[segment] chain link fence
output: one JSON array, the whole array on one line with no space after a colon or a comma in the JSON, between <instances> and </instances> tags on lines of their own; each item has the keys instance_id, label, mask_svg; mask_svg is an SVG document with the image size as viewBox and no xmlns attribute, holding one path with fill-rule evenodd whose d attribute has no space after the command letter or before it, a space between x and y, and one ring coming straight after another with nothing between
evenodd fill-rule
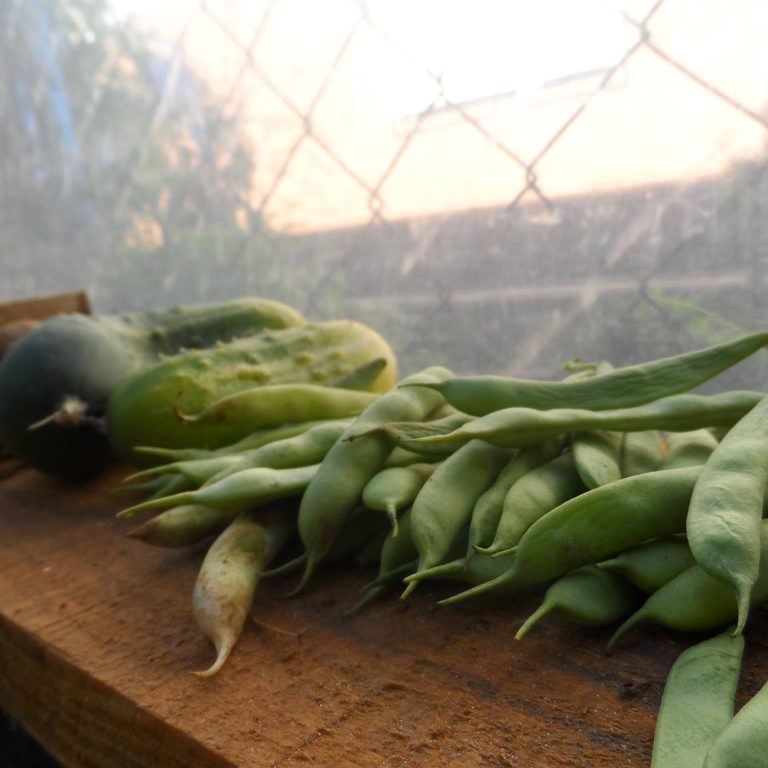
<instances>
[{"instance_id":1,"label":"chain link fence","mask_svg":"<svg viewBox=\"0 0 768 768\"><path fill-rule=\"evenodd\" d=\"M446 72L423 60L374 0L234 2L197 0L125 15L100 0L12 1L5 5L1 106L6 116L0 162L5 220L0 249L4 277L0 299L70 288L87 288L101 312L254 293L284 299L316 318L346 315L373 324L392 340L406 373L428 363L445 363L460 372L489 371L548 376L574 355L622 363L703 345L768 323L765 292L768 262L765 87L768 64L756 31L767 14L758 2L663 0L616 3L622 50L612 45L610 63L554 78L530 96L513 89L460 99ZM758 386L768 369L759 360L735 371L727 385ZM371 94L384 87L402 96L387 115L370 114ZM585 32L556 15L566 4L551 3L551 28L566 41ZM466 29L480 40L493 32L482 3ZM432 24L439 30L443 5L434 5Z\"/></svg>"}]
</instances>

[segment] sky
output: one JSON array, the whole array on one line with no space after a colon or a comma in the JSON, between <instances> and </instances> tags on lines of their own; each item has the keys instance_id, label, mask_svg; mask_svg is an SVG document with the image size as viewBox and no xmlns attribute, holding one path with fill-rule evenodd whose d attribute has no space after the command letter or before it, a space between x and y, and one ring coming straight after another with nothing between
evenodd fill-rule
<instances>
[{"instance_id":1,"label":"sky","mask_svg":"<svg viewBox=\"0 0 768 768\"><path fill-rule=\"evenodd\" d=\"M636 39L637 31L621 15L647 3L642 0L490 0L367 0L366 8L370 18L404 53L425 66L431 75L442 75L446 98L457 103L515 91L534 91L546 82L613 65ZM200 0L166 0L160 7L155 0L113 0L113 6L120 16L136 15L150 19L161 14L181 17L196 7ZM392 116L419 113L434 99L434 91L415 79L413 86L388 95L389 103L381 105ZM295 9L296 23L302 24L302 6L313 6L312 23L317 23L317 3L326 4L328 25L339 24L335 14L347 15L354 0L279 0ZM231 10L240 4L267 3L260 0L210 0L209 6L215 14L218 5Z\"/></svg>"}]
</instances>

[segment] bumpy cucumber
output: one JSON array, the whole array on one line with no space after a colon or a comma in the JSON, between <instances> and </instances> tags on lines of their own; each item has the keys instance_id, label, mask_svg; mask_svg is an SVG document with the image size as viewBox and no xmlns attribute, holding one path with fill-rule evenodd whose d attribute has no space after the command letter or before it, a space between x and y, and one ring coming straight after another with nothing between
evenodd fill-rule
<instances>
[{"instance_id":1,"label":"bumpy cucumber","mask_svg":"<svg viewBox=\"0 0 768 768\"><path fill-rule=\"evenodd\" d=\"M272 331L231 342L209 350L187 352L161 362L122 382L110 398L107 417L108 431L114 449L124 459L138 463L139 458L132 450L134 446L147 445L174 448L216 448L226 443L229 434L216 423L186 421L179 415L200 413L217 401L234 394L261 385L300 383L328 385L372 360L383 358L387 363L368 389L373 392L385 392L398 381L395 358L387 342L373 330L357 322L337 320L278 331Z\"/></svg>"},{"instance_id":2,"label":"bumpy cucumber","mask_svg":"<svg viewBox=\"0 0 768 768\"><path fill-rule=\"evenodd\" d=\"M108 398L121 379L183 348L211 346L216 343L260 332L268 328L281 329L305 324L303 317L289 306L274 301L257 298L120 316L58 315L42 323L12 347L0 365L0 440L10 452L41 470L67 476L87 476L102 467L111 455L104 430L103 418Z\"/></svg>"}]
</instances>

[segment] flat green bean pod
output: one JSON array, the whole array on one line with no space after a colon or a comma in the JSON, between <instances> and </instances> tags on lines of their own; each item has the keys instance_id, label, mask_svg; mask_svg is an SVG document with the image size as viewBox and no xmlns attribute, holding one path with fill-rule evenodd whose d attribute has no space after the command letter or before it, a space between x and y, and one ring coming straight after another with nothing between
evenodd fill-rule
<instances>
[{"instance_id":1,"label":"flat green bean pod","mask_svg":"<svg viewBox=\"0 0 768 768\"><path fill-rule=\"evenodd\" d=\"M287 424L271 429L259 429L234 442L216 449L177 449L148 446L136 446L133 450L138 453L166 462L179 461L188 461L241 453L241 452L258 448L269 443L299 434L323 422L323 420Z\"/></svg>"},{"instance_id":2,"label":"flat green bean pod","mask_svg":"<svg viewBox=\"0 0 768 768\"><path fill-rule=\"evenodd\" d=\"M260 428L276 427L284 424L322 419L342 419L359 414L381 396L377 393L307 384L274 384L240 391L214 402L204 410L196 414L177 413L190 437L200 432L200 443L204 443L213 433L217 442L230 442L241 438Z\"/></svg>"},{"instance_id":3,"label":"flat green bean pod","mask_svg":"<svg viewBox=\"0 0 768 768\"><path fill-rule=\"evenodd\" d=\"M299 533L307 555L304 573L294 592L302 590L318 564L325 556L351 513L360 501L364 487L383 467L394 447L386 435L373 433L357 437L361 433L395 420L424 420L444 402L438 393L423 389L405 389L402 385L379 397L358 417L345 434L331 449L321 463L318 471L304 492L299 511L298 523ZM438 381L453 375L446 368L433 367L404 380L403 384L409 381ZM354 440L346 439L356 435Z\"/></svg>"},{"instance_id":4,"label":"flat green bean pod","mask_svg":"<svg viewBox=\"0 0 768 768\"><path fill-rule=\"evenodd\" d=\"M510 458L507 451L480 441L471 441L459 449L439 465L415 498L412 509L411 533L419 554L419 570L429 568L444 561L461 531L469 524L473 510L479 498L490 486ZM408 586L403 596L407 596L417 585L416 580Z\"/></svg>"},{"instance_id":5,"label":"flat green bean pod","mask_svg":"<svg viewBox=\"0 0 768 768\"><path fill-rule=\"evenodd\" d=\"M522 625L516 634L515 639L520 640L543 618L553 612L561 614L571 621L577 624L596 627L609 625L623 618L633 611L640 602L639 593L627 580L620 576L593 566L585 566L562 576L549 587L540 606Z\"/></svg>"},{"instance_id":6,"label":"flat green bean pod","mask_svg":"<svg viewBox=\"0 0 768 768\"><path fill-rule=\"evenodd\" d=\"M462 582L472 585L480 585L496 579L506 574L509 569L508 561L482 554L477 553L464 557L460 557L418 572L418 580L440 580ZM514 594L520 591L516 585L502 585L496 594ZM409 577L405 577L406 583Z\"/></svg>"},{"instance_id":7,"label":"flat green bean pod","mask_svg":"<svg viewBox=\"0 0 768 768\"><path fill-rule=\"evenodd\" d=\"M556 408L579 408L595 410L604 410L631 407L689 390L700 385L768 344L768 333L755 333L727 342L692 352L613 370L604 374L580 380L564 381L536 381L495 376L456 377L439 383L420 384L441 392L448 403L465 413L480 416L511 407L525 407L544 410Z\"/></svg>"},{"instance_id":8,"label":"flat green bean pod","mask_svg":"<svg viewBox=\"0 0 768 768\"><path fill-rule=\"evenodd\" d=\"M248 506L253 507L284 498L301 495L317 472L319 464L310 466L286 469L255 468L241 471L218 482L193 491L188 491L141 503L125 509L117 515L121 517L130 517L142 511L188 504L200 504L219 508Z\"/></svg>"},{"instance_id":9,"label":"flat green bean pod","mask_svg":"<svg viewBox=\"0 0 768 768\"><path fill-rule=\"evenodd\" d=\"M446 435L452 433L463 425L473 421L473 417L460 413L454 413L433 421L393 421L351 434L349 438L355 440L373 433L385 436L392 444L402 449L423 455L422 461L432 460L437 461L452 453L458 447L454 445L424 445L416 440L423 437Z\"/></svg>"},{"instance_id":10,"label":"flat green bean pod","mask_svg":"<svg viewBox=\"0 0 768 768\"><path fill-rule=\"evenodd\" d=\"M640 608L622 624L610 640L608 647L612 648L631 628L646 623L655 623L684 632L701 632L720 628L734 622L738 614L737 598L732 588L709 574L699 565L693 565L653 593ZM755 606L768 600L768 519L761 526L760 543L761 565L751 595L751 603ZM669 472L680 472L686 470L665 470Z\"/></svg>"},{"instance_id":11,"label":"flat green bean pod","mask_svg":"<svg viewBox=\"0 0 768 768\"><path fill-rule=\"evenodd\" d=\"M700 643L684 651L675 662L668 675L661 702L655 732L651 768L701 768L709 749L732 720L744 644L743 638L725 633ZM726 763L722 765L756 766L755 762L749 761L738 763Z\"/></svg>"},{"instance_id":12,"label":"flat green bean pod","mask_svg":"<svg viewBox=\"0 0 768 768\"><path fill-rule=\"evenodd\" d=\"M238 508L218 509L197 504L187 504L168 509L127 533L129 537L139 539L151 545L173 548L191 546L221 532L243 510Z\"/></svg>"},{"instance_id":13,"label":"flat green bean pod","mask_svg":"<svg viewBox=\"0 0 768 768\"><path fill-rule=\"evenodd\" d=\"M667 448L667 454L660 468L667 469L704 464L717 446L718 440L708 428L678 433L671 433L666 436Z\"/></svg>"},{"instance_id":14,"label":"flat green bean pod","mask_svg":"<svg viewBox=\"0 0 768 768\"><path fill-rule=\"evenodd\" d=\"M398 513L410 506L427 480L437 468L436 464L417 463L403 467L394 467L384 468L371 479L363 489L362 498L364 504L370 509L386 513L389 517L392 529L392 536L396 537L398 533Z\"/></svg>"},{"instance_id":15,"label":"flat green bean pod","mask_svg":"<svg viewBox=\"0 0 768 768\"><path fill-rule=\"evenodd\" d=\"M505 498L514 483L530 471L556 457L562 449L563 441L558 438L518 451L509 461L493 484L478 500L472 512L470 524L467 556L470 556L475 549L482 549L492 544L503 511Z\"/></svg>"},{"instance_id":16,"label":"flat green bean pod","mask_svg":"<svg viewBox=\"0 0 768 768\"><path fill-rule=\"evenodd\" d=\"M408 447L433 446L449 443L463 443L470 439L481 439L497 445L513 448L534 444L563 433L599 430L630 432L648 429L661 429L669 431L684 431L707 426L727 426L735 424L764 397L763 393L746 391L734 391L711 396L689 395L676 395L633 408L598 411L571 409L534 410L527 408L511 408L493 413L470 422L448 434L421 437L408 441ZM406 441L399 440L398 445L404 445Z\"/></svg>"},{"instance_id":17,"label":"flat green bean pod","mask_svg":"<svg viewBox=\"0 0 768 768\"><path fill-rule=\"evenodd\" d=\"M519 478L510 488L504 501L502 512L492 544L486 548L477 548L477 552L498 556L509 553L512 548L516 547L527 530L538 520L557 507L584 491L584 486L575 466L572 453L565 453L533 469Z\"/></svg>"},{"instance_id":18,"label":"flat green bean pod","mask_svg":"<svg viewBox=\"0 0 768 768\"><path fill-rule=\"evenodd\" d=\"M332 387L341 389L364 390L371 390L377 380L388 364L387 358L376 358L359 366L331 383Z\"/></svg>"},{"instance_id":19,"label":"flat green bean pod","mask_svg":"<svg viewBox=\"0 0 768 768\"><path fill-rule=\"evenodd\" d=\"M586 492L560 505L533 524L521 538L508 571L496 580L476 587L442 601L447 605L507 585L522 587L547 583L582 565L595 564L624 550L650 539L677 533L683 530L693 487L700 470L693 468L659 471L631 477Z\"/></svg>"},{"instance_id":20,"label":"flat green bean pod","mask_svg":"<svg viewBox=\"0 0 768 768\"><path fill-rule=\"evenodd\" d=\"M620 447L620 467L621 477L629 477L647 472L658 470L664 459L664 446L658 431L654 429L642 431L632 431L624 433L622 439Z\"/></svg>"},{"instance_id":21,"label":"flat green bean pod","mask_svg":"<svg viewBox=\"0 0 768 768\"><path fill-rule=\"evenodd\" d=\"M644 592L652 593L659 589L681 573L696 563L684 536L671 536L652 540L622 552L612 559L599 563L600 568L622 575Z\"/></svg>"},{"instance_id":22,"label":"flat green bean pod","mask_svg":"<svg viewBox=\"0 0 768 768\"><path fill-rule=\"evenodd\" d=\"M687 522L688 540L697 562L709 573L733 588L738 598L739 610L735 633L740 634L746 622L750 605L750 594L760 568L760 533L765 491L768 484L768 395L762 400L731 429L714 450L705 464L695 487Z\"/></svg>"},{"instance_id":23,"label":"flat green bean pod","mask_svg":"<svg viewBox=\"0 0 768 768\"><path fill-rule=\"evenodd\" d=\"M768 768L768 685L764 685L736 714L717 736L709 749L702 768Z\"/></svg>"},{"instance_id":24,"label":"flat green bean pod","mask_svg":"<svg viewBox=\"0 0 768 768\"><path fill-rule=\"evenodd\" d=\"M571 443L571 449L576 468L585 486L591 489L614 482L622 477L620 462L620 451L622 439L621 433L604 431L592 431L590 432L580 432L573 435Z\"/></svg>"},{"instance_id":25,"label":"flat green bean pod","mask_svg":"<svg viewBox=\"0 0 768 768\"><path fill-rule=\"evenodd\" d=\"M178 461L144 470L128 477L127 481L174 472L184 475L197 487L210 482L215 482L244 469L259 467L278 469L290 468L319 463L331 447L351 423L351 420L323 421L301 433L269 443L263 446L238 453L216 456L194 460Z\"/></svg>"}]
</instances>

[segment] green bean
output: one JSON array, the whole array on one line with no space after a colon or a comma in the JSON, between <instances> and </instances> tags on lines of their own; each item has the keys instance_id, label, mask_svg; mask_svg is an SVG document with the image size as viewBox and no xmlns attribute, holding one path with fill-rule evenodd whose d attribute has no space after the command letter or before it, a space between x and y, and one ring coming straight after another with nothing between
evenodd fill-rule
<instances>
[{"instance_id":1,"label":"green bean","mask_svg":"<svg viewBox=\"0 0 768 768\"><path fill-rule=\"evenodd\" d=\"M213 641L217 655L215 661L207 670L194 673L204 677L211 676L220 670L240 635L252 601L255 588L260 574L288 537L293 529L293 519L282 511L276 512L262 511L256 514L246 514L236 518L214 542L205 557L193 590L193 613L198 626Z\"/></svg>"},{"instance_id":2,"label":"green bean","mask_svg":"<svg viewBox=\"0 0 768 768\"><path fill-rule=\"evenodd\" d=\"M166 478L166 482L155 490L148 500L153 501L168 498L181 492L189 490L194 485L186 478L178 473Z\"/></svg>"},{"instance_id":3,"label":"green bean","mask_svg":"<svg viewBox=\"0 0 768 768\"><path fill-rule=\"evenodd\" d=\"M626 432L648 429L663 429L669 431L684 431L705 426L733 425L754 407L765 396L760 392L735 391L711 396L689 395L676 395L634 408L600 411L590 411L574 409L533 410L526 408L510 408L476 419L450 433L413 439L407 447L414 450L423 445L429 447L449 443L462 443L470 439L480 439L508 448L523 447L566 432L592 431L601 429ZM406 443L398 440L399 446Z\"/></svg>"},{"instance_id":4,"label":"green bean","mask_svg":"<svg viewBox=\"0 0 768 768\"><path fill-rule=\"evenodd\" d=\"M226 456L251 450L294 435L299 435L312 427L322 424L323 420L316 421L304 421L293 424L284 424L273 429L257 429L239 440L219 448L161 448L153 446L141 445L134 447L133 451L164 461L193 461L197 459L209 459L215 456Z\"/></svg>"},{"instance_id":5,"label":"green bean","mask_svg":"<svg viewBox=\"0 0 768 768\"><path fill-rule=\"evenodd\" d=\"M655 730L651 768L702 768L709 748L731 721L734 709L734 702L744 646L743 637L734 638L725 633L700 643L684 651L678 658L669 672L663 693ZM748 761L737 764L740 768L753 767L755 763Z\"/></svg>"},{"instance_id":6,"label":"green bean","mask_svg":"<svg viewBox=\"0 0 768 768\"><path fill-rule=\"evenodd\" d=\"M387 520L377 515L372 515L370 510L361 505L357 505L352 511L348 517L343 528L338 533L324 559L328 563L338 562L359 554L369 544L371 540L387 530ZM291 574L299 571L306 566L308 553L304 553L263 573L261 578L268 578ZM289 592L285 597L292 596Z\"/></svg>"},{"instance_id":7,"label":"green bean","mask_svg":"<svg viewBox=\"0 0 768 768\"><path fill-rule=\"evenodd\" d=\"M649 539L673 534L683 530L690 497L700 468L659 471L631 477L586 492L562 504L534 523L521 538L508 571L497 579L441 601L450 604L486 591L493 591L505 585L526 586L547 583L580 566L594 564Z\"/></svg>"},{"instance_id":8,"label":"green bean","mask_svg":"<svg viewBox=\"0 0 768 768\"><path fill-rule=\"evenodd\" d=\"M398 530L398 513L410 506L425 483L435 470L438 465L432 464L419 463L404 467L392 467L383 469L372 478L363 489L362 498L364 504L370 509L386 513L390 521L393 537L397 536Z\"/></svg>"},{"instance_id":9,"label":"green bean","mask_svg":"<svg viewBox=\"0 0 768 768\"><path fill-rule=\"evenodd\" d=\"M171 547L184 547L193 545L221 532L242 510L237 508L218 509L197 504L188 504L174 507L163 512L127 533L129 537L136 538L154 546Z\"/></svg>"},{"instance_id":10,"label":"green bean","mask_svg":"<svg viewBox=\"0 0 768 768\"><path fill-rule=\"evenodd\" d=\"M707 429L700 429L686 432L671 433L666 436L667 448L667 454L661 468L667 469L704 464L718 444L717 438Z\"/></svg>"},{"instance_id":11,"label":"green bean","mask_svg":"<svg viewBox=\"0 0 768 768\"><path fill-rule=\"evenodd\" d=\"M482 549L491 545L494 539L504 505L504 501L512 485L528 472L557 456L562 449L563 441L556 439L523 449L515 453L492 486L479 498L472 512L470 524L467 556L471 555L475 549Z\"/></svg>"},{"instance_id":12,"label":"green bean","mask_svg":"<svg viewBox=\"0 0 768 768\"><path fill-rule=\"evenodd\" d=\"M620 449L622 438L622 433L601 431L575 433L572 438L571 447L576 468L584 484L589 490L616 481L622 477L620 462Z\"/></svg>"},{"instance_id":13,"label":"green bean","mask_svg":"<svg viewBox=\"0 0 768 768\"><path fill-rule=\"evenodd\" d=\"M421 489L413 503L411 533L419 554L419 570L429 568L442 562L460 533L469 523L475 505L480 496L488 489L510 457L508 452L480 441L471 441L442 462ZM403 597L407 596L416 586L415 581L408 585Z\"/></svg>"},{"instance_id":14,"label":"green bean","mask_svg":"<svg viewBox=\"0 0 768 768\"><path fill-rule=\"evenodd\" d=\"M703 768L768 768L768 685L764 685L736 714L717 736L711 746L704 761Z\"/></svg>"},{"instance_id":15,"label":"green bean","mask_svg":"<svg viewBox=\"0 0 768 768\"><path fill-rule=\"evenodd\" d=\"M190 430L199 430L201 435L211 434L211 430L215 430L217 442L239 439L259 428L275 427L288 423L303 422L320 419L341 419L358 415L381 395L377 393L307 384L276 384L243 390L218 400L197 414L187 414L177 411L179 417Z\"/></svg>"},{"instance_id":16,"label":"green bean","mask_svg":"<svg viewBox=\"0 0 768 768\"><path fill-rule=\"evenodd\" d=\"M271 429L259 429L232 443L217 449L175 449L147 446L137 446L133 448L135 452L166 461L188 461L241 453L245 451L255 449L275 441L300 434L317 425L322 424L324 420L317 420L284 425Z\"/></svg>"},{"instance_id":17,"label":"green bean","mask_svg":"<svg viewBox=\"0 0 768 768\"><path fill-rule=\"evenodd\" d=\"M494 555L506 554L519 543L522 537L532 524L554 509L583 491L584 487L575 466L572 454L568 453L553 459L533 469L518 479L511 487L504 501L503 509L493 542L489 547L477 549L482 553Z\"/></svg>"},{"instance_id":18,"label":"green bean","mask_svg":"<svg viewBox=\"0 0 768 768\"><path fill-rule=\"evenodd\" d=\"M404 577L415 571L418 566L418 553L411 534L412 508L409 508L402 516L400 522L400 534L396 537L388 535L381 550L379 573L376 579L364 588L366 595L346 613L351 614L358 612L372 603ZM466 537L463 531L453 544L449 556L463 552L466 548Z\"/></svg>"},{"instance_id":19,"label":"green bean","mask_svg":"<svg viewBox=\"0 0 768 768\"><path fill-rule=\"evenodd\" d=\"M658 431L653 430L645 431L631 431L624 434L620 448L620 469L622 477L629 477L659 469L664 459L664 447Z\"/></svg>"},{"instance_id":20,"label":"green bean","mask_svg":"<svg viewBox=\"0 0 768 768\"><path fill-rule=\"evenodd\" d=\"M330 420L318 423L300 434L272 442L263 446L239 454L240 463L230 465L208 479L205 485L220 481L226 477L244 469L263 467L275 469L287 469L320 463L334 444L343 435L352 420Z\"/></svg>"},{"instance_id":21,"label":"green bean","mask_svg":"<svg viewBox=\"0 0 768 768\"><path fill-rule=\"evenodd\" d=\"M585 566L562 576L548 588L540 605L532 615L524 622L516 634L515 639L520 640L543 618L553 612L560 613L572 622L585 626L597 627L609 625L621 619L633 611L639 602L638 593L630 583L622 577L600 569L595 566Z\"/></svg>"},{"instance_id":22,"label":"green bean","mask_svg":"<svg viewBox=\"0 0 768 768\"><path fill-rule=\"evenodd\" d=\"M418 581L427 580L442 580L463 582L476 586L492 581L506 574L509 569L508 561L477 553L465 557L458 558L418 572ZM501 585L497 594L513 594L521 591L517 585ZM410 577L406 577L406 583Z\"/></svg>"},{"instance_id":23,"label":"green bean","mask_svg":"<svg viewBox=\"0 0 768 768\"><path fill-rule=\"evenodd\" d=\"M590 378L608 373L616 369L609 361L582 362L577 357L563 364L562 369L572 373L561 380L565 382L570 382Z\"/></svg>"},{"instance_id":24,"label":"green bean","mask_svg":"<svg viewBox=\"0 0 768 768\"><path fill-rule=\"evenodd\" d=\"M645 603L622 624L610 640L608 648L612 648L626 632L638 625L652 622L684 632L698 632L716 629L730 624L737 618L738 610L736 594L732 588L708 573L698 564L687 569L648 597ZM768 600L768 521L762 521L760 540L761 566L751 594L751 603L755 606ZM682 472L687 470L665 470L665 472Z\"/></svg>"},{"instance_id":25,"label":"green bean","mask_svg":"<svg viewBox=\"0 0 768 768\"><path fill-rule=\"evenodd\" d=\"M370 390L372 386L376 381L381 373L387 365L387 360L384 358L377 358L363 364L355 369L342 376L331 384L332 388L359 390Z\"/></svg>"},{"instance_id":26,"label":"green bean","mask_svg":"<svg viewBox=\"0 0 768 768\"><path fill-rule=\"evenodd\" d=\"M384 465L384 469L392 467L404 467L416 463L425 463L425 458L423 454L412 452L399 447L395 447L388 458Z\"/></svg>"},{"instance_id":27,"label":"green bean","mask_svg":"<svg viewBox=\"0 0 768 768\"><path fill-rule=\"evenodd\" d=\"M582 380L564 382L536 381L493 376L456 377L440 383L427 383L419 385L439 391L451 405L468 414L480 416L511 407L527 407L542 410L565 407L604 410L634 406L689 390L705 382L768 344L768 333L756 333L700 350L636 365L619 368L607 373Z\"/></svg>"},{"instance_id":28,"label":"green bean","mask_svg":"<svg viewBox=\"0 0 768 768\"><path fill-rule=\"evenodd\" d=\"M171 474L183 475L193 486L198 487L211 477L232 466L239 466L241 458L235 455L172 462L147 469L128 476L123 481L128 482L154 476L161 477Z\"/></svg>"},{"instance_id":29,"label":"green bean","mask_svg":"<svg viewBox=\"0 0 768 768\"><path fill-rule=\"evenodd\" d=\"M714 450L704 466L695 488L688 517L687 532L690 546L697 561L706 571L734 589L738 598L739 610L735 633L740 634L746 622L750 605L750 593L758 574L760 561L760 531L765 491L768 484L768 395L732 428Z\"/></svg>"},{"instance_id":30,"label":"green bean","mask_svg":"<svg viewBox=\"0 0 768 768\"><path fill-rule=\"evenodd\" d=\"M305 586L318 564L327 553L351 512L360 501L363 489L370 479L382 469L394 447L387 436L373 433L352 440L348 438L394 420L417 420L426 418L444 402L439 394L423 389L418 390L402 388L402 384L412 381L437 381L452 375L446 368L433 367L405 379L400 386L382 395L359 416L340 440L329 451L303 495L298 516L299 533L307 555L303 575L294 592L299 592Z\"/></svg>"},{"instance_id":31,"label":"green bean","mask_svg":"<svg viewBox=\"0 0 768 768\"><path fill-rule=\"evenodd\" d=\"M118 514L119 517L129 517L143 511L186 504L199 504L219 508L249 506L256 506L280 499L300 495L318 471L318 465L286 469L255 468L242 471L227 477L221 481L198 489L144 502L125 509Z\"/></svg>"},{"instance_id":32,"label":"green bean","mask_svg":"<svg viewBox=\"0 0 768 768\"><path fill-rule=\"evenodd\" d=\"M622 575L644 592L653 593L693 565L695 561L685 538L681 536L672 536L652 540L622 552L612 559L598 563L601 568Z\"/></svg>"},{"instance_id":33,"label":"green bean","mask_svg":"<svg viewBox=\"0 0 768 768\"><path fill-rule=\"evenodd\" d=\"M403 449L423 455L422 462L429 457L439 461L454 451L457 446L445 445L423 445L418 439L424 437L437 436L450 434L467 423L473 421L472 417L459 413L455 413L433 421L392 421L355 434L353 440L370 434L384 435L395 445Z\"/></svg>"},{"instance_id":34,"label":"green bean","mask_svg":"<svg viewBox=\"0 0 768 768\"><path fill-rule=\"evenodd\" d=\"M140 492L144 493L161 491L169 482L170 478L159 476L148 481L140 483L133 483L116 487L109 489L109 494L122 493L131 493Z\"/></svg>"},{"instance_id":35,"label":"green bean","mask_svg":"<svg viewBox=\"0 0 768 768\"><path fill-rule=\"evenodd\" d=\"M229 475L245 469L264 467L275 469L284 469L319 463L333 444L351 423L351 420L331 420L320 422L300 434L270 442L263 446L238 453L200 459L174 462L144 470L129 476L127 481L169 473L178 473L184 475L196 486L218 481Z\"/></svg>"}]
</instances>

